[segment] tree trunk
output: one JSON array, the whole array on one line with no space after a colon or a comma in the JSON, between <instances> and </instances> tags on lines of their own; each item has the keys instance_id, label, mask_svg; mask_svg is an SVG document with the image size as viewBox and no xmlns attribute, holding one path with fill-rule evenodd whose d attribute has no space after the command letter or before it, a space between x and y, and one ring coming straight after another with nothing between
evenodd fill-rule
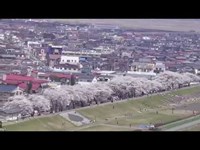
<instances>
[{"instance_id":1,"label":"tree trunk","mask_svg":"<svg viewBox=\"0 0 200 150\"><path fill-rule=\"evenodd\" d=\"M84 102L83 101L79 101L81 102L81 107L84 107Z\"/></svg>"},{"instance_id":2,"label":"tree trunk","mask_svg":"<svg viewBox=\"0 0 200 150\"><path fill-rule=\"evenodd\" d=\"M76 102L72 101L72 108L75 109L75 103Z\"/></svg>"}]
</instances>

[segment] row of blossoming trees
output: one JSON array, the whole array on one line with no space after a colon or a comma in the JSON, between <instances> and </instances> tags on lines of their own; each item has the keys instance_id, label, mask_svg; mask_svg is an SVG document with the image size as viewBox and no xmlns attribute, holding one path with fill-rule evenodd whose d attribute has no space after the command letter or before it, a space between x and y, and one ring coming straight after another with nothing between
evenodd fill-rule
<instances>
[{"instance_id":1,"label":"row of blossoming trees","mask_svg":"<svg viewBox=\"0 0 200 150\"><path fill-rule=\"evenodd\" d=\"M140 96L180 88L184 86L190 86L190 82L200 82L200 77L190 73L185 73L181 74L173 72L167 71L157 75L156 77L151 80L144 78L136 78L128 76L123 76L115 78L109 82L105 83L98 83L90 84L82 86L83 85L78 85L70 86L64 85L57 89L53 89L49 88L44 90L44 92L40 95L29 95L28 97L20 96L11 97L9 102L7 102L3 108L4 111L9 112L10 110L17 109L24 114L31 114L35 110L39 111L40 113L45 112L57 112L65 110L70 109L81 107L88 106L92 104L97 104L111 101L111 102Z\"/></svg>"}]
</instances>

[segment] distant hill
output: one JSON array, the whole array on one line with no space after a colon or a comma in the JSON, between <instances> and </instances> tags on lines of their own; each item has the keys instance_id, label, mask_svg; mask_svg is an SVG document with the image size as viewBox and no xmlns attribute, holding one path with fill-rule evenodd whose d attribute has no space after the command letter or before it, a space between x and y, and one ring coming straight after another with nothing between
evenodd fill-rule
<instances>
[{"instance_id":1,"label":"distant hill","mask_svg":"<svg viewBox=\"0 0 200 150\"><path fill-rule=\"evenodd\" d=\"M51 19L50 21L55 21L71 23L89 23L108 24L113 24L125 27L136 29L156 29L160 30L177 31L191 31L191 30L199 32L200 30L200 19Z\"/></svg>"}]
</instances>

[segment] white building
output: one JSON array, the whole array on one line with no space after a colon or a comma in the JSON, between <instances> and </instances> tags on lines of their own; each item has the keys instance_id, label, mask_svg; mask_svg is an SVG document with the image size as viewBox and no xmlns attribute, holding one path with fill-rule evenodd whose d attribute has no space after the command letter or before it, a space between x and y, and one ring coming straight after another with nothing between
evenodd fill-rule
<instances>
[{"instance_id":1,"label":"white building","mask_svg":"<svg viewBox=\"0 0 200 150\"><path fill-rule=\"evenodd\" d=\"M95 70L97 71L92 71L98 73L102 75L111 75L117 73L115 71L111 71L103 70Z\"/></svg>"},{"instance_id":2,"label":"white building","mask_svg":"<svg viewBox=\"0 0 200 150\"><path fill-rule=\"evenodd\" d=\"M159 70L165 71L166 69L165 64L161 62L156 62L156 63L155 67Z\"/></svg>"},{"instance_id":3,"label":"white building","mask_svg":"<svg viewBox=\"0 0 200 150\"><path fill-rule=\"evenodd\" d=\"M79 56L66 56L62 55L61 58L60 64L66 64L64 63L74 64L78 64L79 62Z\"/></svg>"},{"instance_id":4,"label":"white building","mask_svg":"<svg viewBox=\"0 0 200 150\"><path fill-rule=\"evenodd\" d=\"M69 56L87 56L100 57L102 53L101 52L97 52L92 50L86 50L82 51L62 51L62 55Z\"/></svg>"},{"instance_id":5,"label":"white building","mask_svg":"<svg viewBox=\"0 0 200 150\"><path fill-rule=\"evenodd\" d=\"M156 76L157 74L153 72L137 72L133 71L129 71L125 74L128 76L137 77L143 77L148 79L152 79L151 78Z\"/></svg>"},{"instance_id":6,"label":"white building","mask_svg":"<svg viewBox=\"0 0 200 150\"><path fill-rule=\"evenodd\" d=\"M40 42L34 41L28 41L27 44L28 48L30 48L34 45L35 46L36 44L39 48L40 47L42 46Z\"/></svg>"},{"instance_id":7,"label":"white building","mask_svg":"<svg viewBox=\"0 0 200 150\"><path fill-rule=\"evenodd\" d=\"M51 66L50 69L55 72L68 73L81 73L81 71L79 69L75 68L69 68L65 67L67 68L61 67L55 67L54 65L53 69Z\"/></svg>"},{"instance_id":8,"label":"white building","mask_svg":"<svg viewBox=\"0 0 200 150\"><path fill-rule=\"evenodd\" d=\"M0 39L3 40L4 40L4 34L0 34Z\"/></svg>"}]
</instances>

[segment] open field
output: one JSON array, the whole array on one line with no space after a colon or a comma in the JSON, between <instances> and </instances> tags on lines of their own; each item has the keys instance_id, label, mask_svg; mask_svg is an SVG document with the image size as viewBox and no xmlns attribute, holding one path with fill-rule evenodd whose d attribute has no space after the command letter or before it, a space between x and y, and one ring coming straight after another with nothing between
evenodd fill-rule
<instances>
[{"instance_id":1,"label":"open field","mask_svg":"<svg viewBox=\"0 0 200 150\"><path fill-rule=\"evenodd\" d=\"M192 31L190 30L198 31L199 33L200 29L199 27L200 25L200 20L198 19L48 19L51 21L56 21L70 23L90 23L109 24L118 25L124 27L136 29L155 29L159 30L178 31ZM148 23L148 27L147 25Z\"/></svg>"},{"instance_id":2,"label":"open field","mask_svg":"<svg viewBox=\"0 0 200 150\"><path fill-rule=\"evenodd\" d=\"M8 125L6 126L6 130L11 131L62 131L68 128L74 127L75 126L60 116L58 115L54 116L48 117L37 118L39 119L33 119L26 121L14 124Z\"/></svg>"},{"instance_id":3,"label":"open field","mask_svg":"<svg viewBox=\"0 0 200 150\"><path fill-rule=\"evenodd\" d=\"M193 111L193 110L195 111L199 111L200 109L200 103L192 103L190 104L186 105L188 106L181 106L176 109L185 110L189 110Z\"/></svg>"},{"instance_id":4,"label":"open field","mask_svg":"<svg viewBox=\"0 0 200 150\"><path fill-rule=\"evenodd\" d=\"M199 93L200 89L200 86L198 86L194 88L189 88L181 90L178 90L170 92L172 94L181 95L179 96L184 95L190 94Z\"/></svg>"},{"instance_id":5,"label":"open field","mask_svg":"<svg viewBox=\"0 0 200 150\"><path fill-rule=\"evenodd\" d=\"M104 104L97 106L93 106L85 108L77 109L76 111L86 117L92 120L95 120L95 122L88 125L85 125L78 127L74 125L59 115L54 115L46 117L42 117L35 119L31 119L27 121L9 125L4 125L8 131L18 131L129 131L136 130L139 125L146 124L166 123L169 122L192 115L192 110L185 110L184 107L180 109L174 109L173 113L170 105L171 101L169 94L172 95L191 96L196 94L200 92L200 88L198 85L197 87L193 87L170 92L160 95L144 96L146 97L137 98L133 100L127 100L121 101L114 103ZM198 104L200 105L200 101L195 103L195 105ZM187 103L188 107L193 104L188 104Z\"/></svg>"}]
</instances>

